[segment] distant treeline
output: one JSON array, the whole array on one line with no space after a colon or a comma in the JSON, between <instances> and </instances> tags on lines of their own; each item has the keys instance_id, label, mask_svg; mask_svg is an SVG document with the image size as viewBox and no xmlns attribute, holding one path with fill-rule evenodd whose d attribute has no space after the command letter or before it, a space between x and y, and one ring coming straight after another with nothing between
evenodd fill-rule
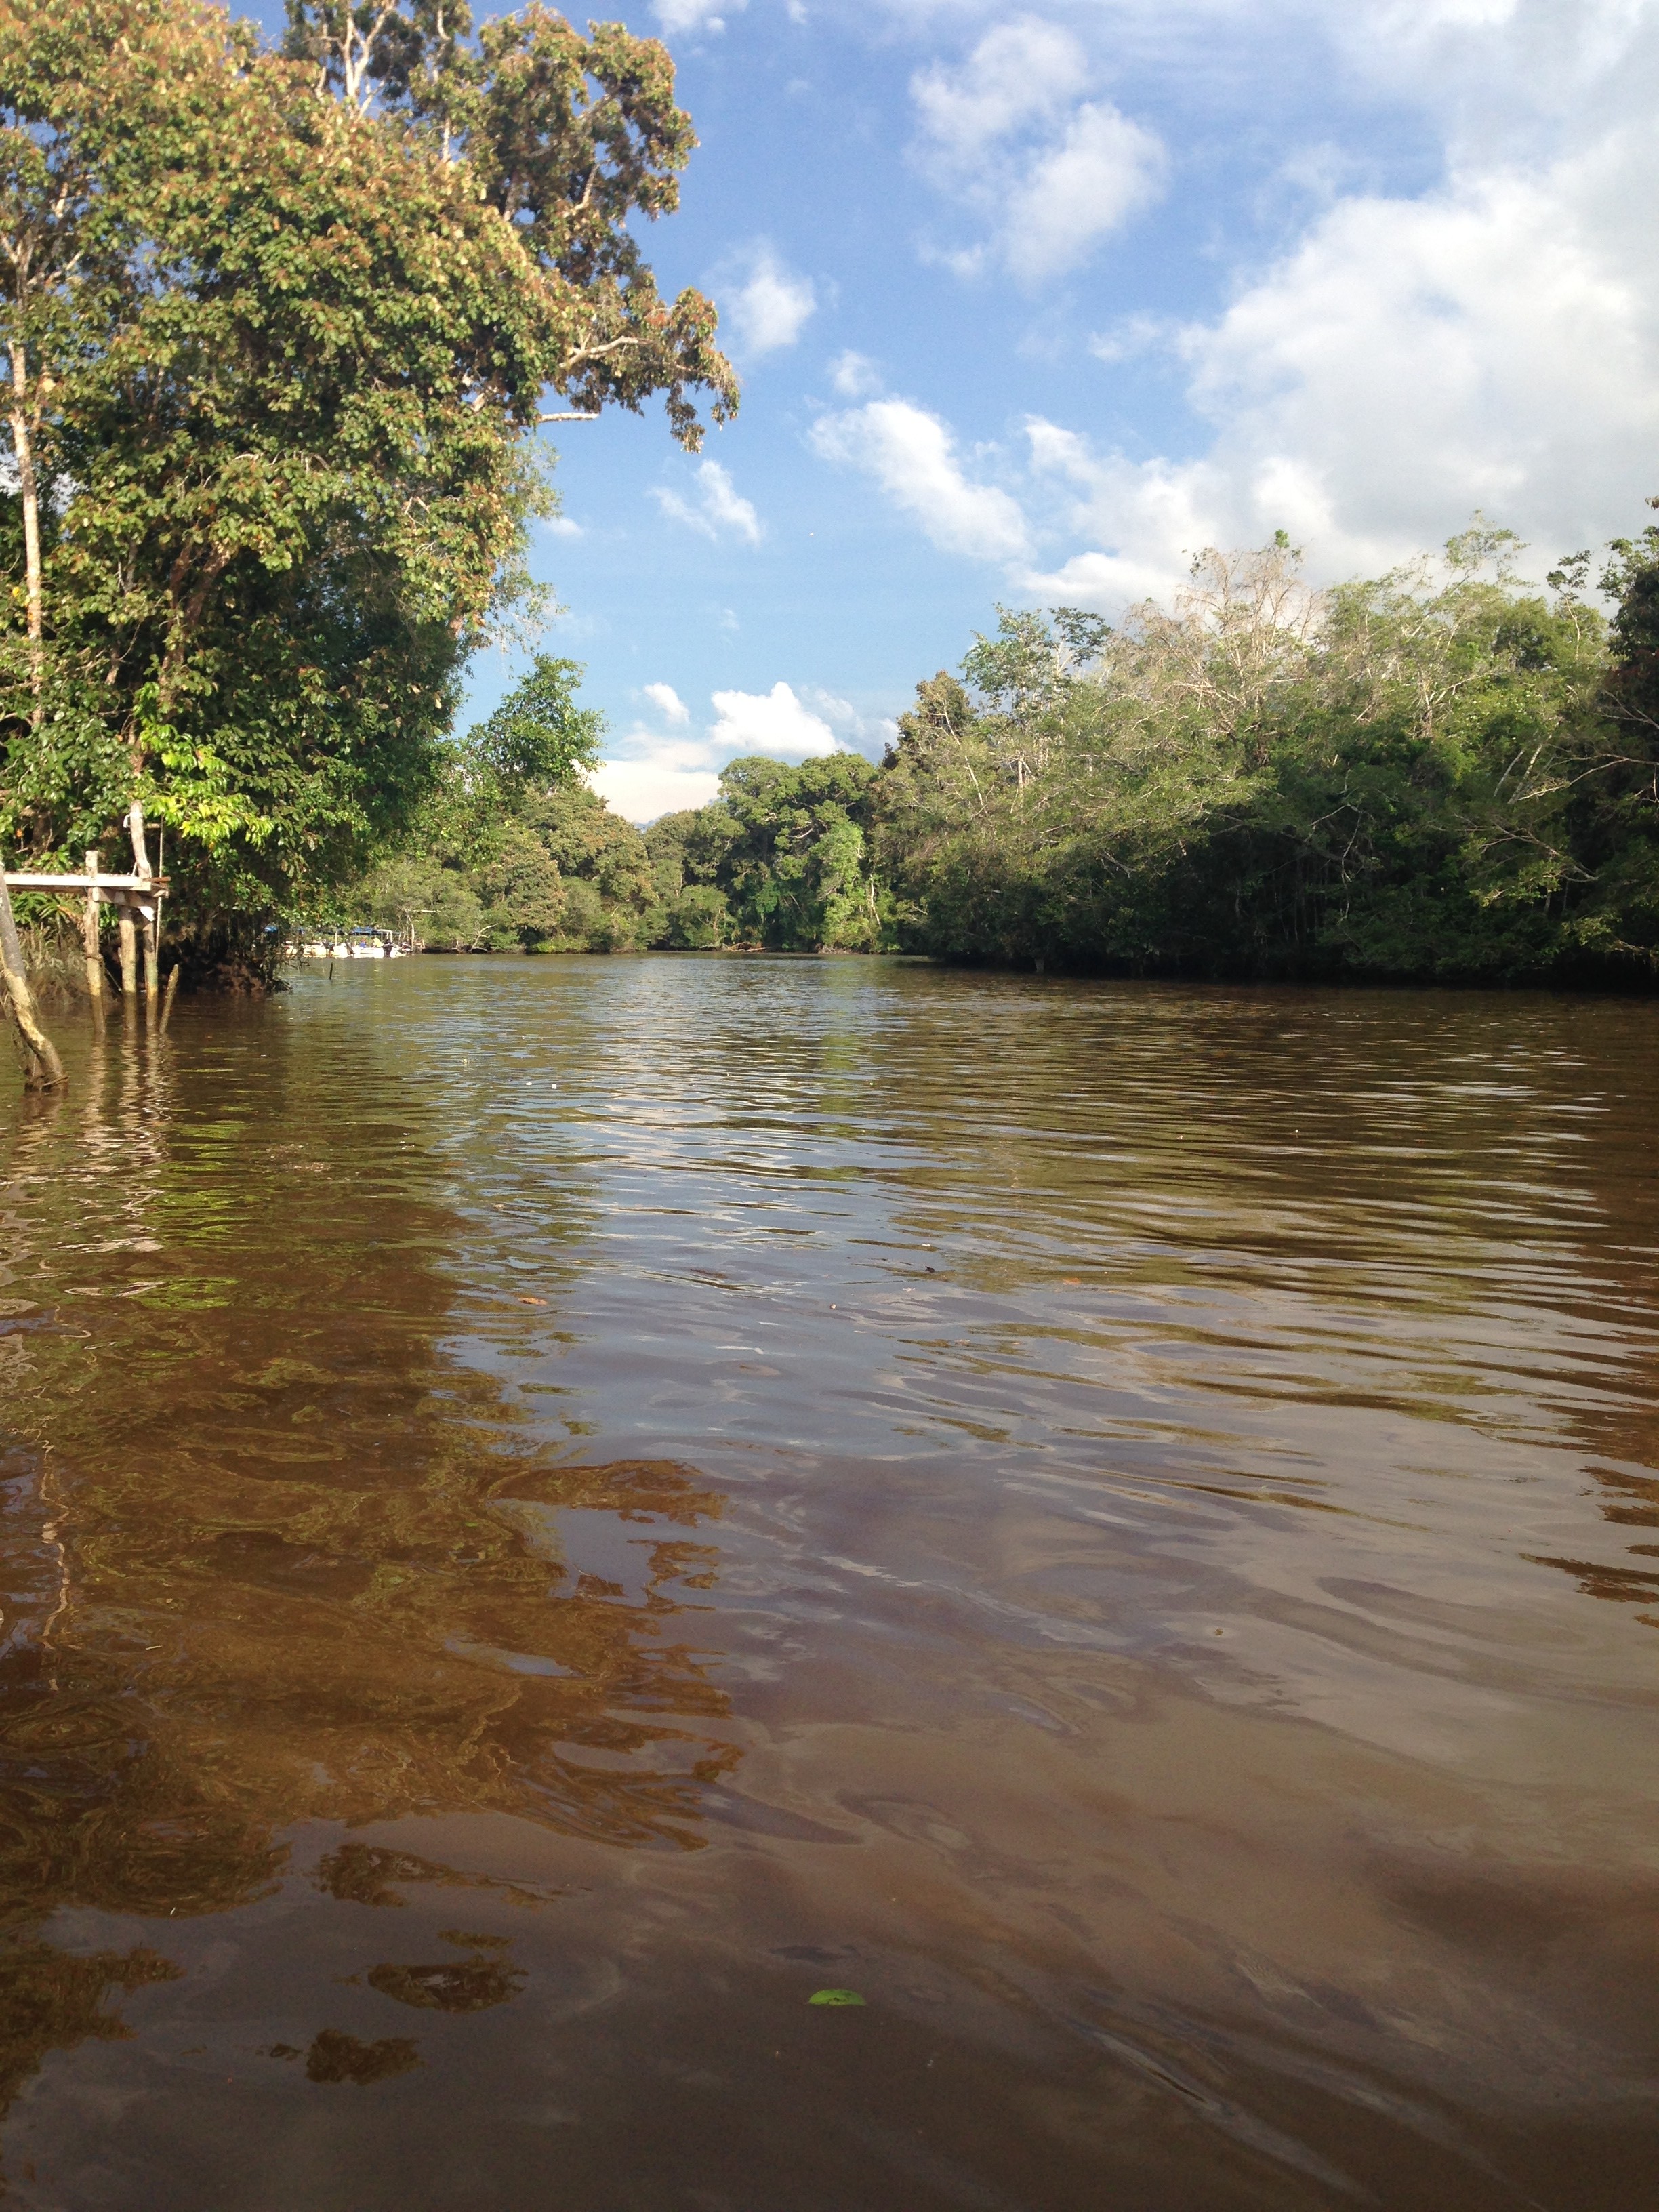
<instances>
[{"instance_id":1,"label":"distant treeline","mask_svg":"<svg viewBox=\"0 0 1659 2212\"><path fill-rule=\"evenodd\" d=\"M714 804L634 830L579 784L502 779L463 746L417 845L362 887L375 918L456 950L757 946L780 950L916 950L957 961L1034 962L1084 971L1223 976L1650 981L1659 967L1659 527L1613 546L1599 582L1612 619L1592 604L1589 556L1566 559L1539 592L1515 578L1510 534L1477 527L1452 541L1443 557L1323 592L1307 586L1285 538L1256 552L1202 555L1173 607L1143 604L1115 627L1075 610L1008 612L951 673L924 681L881 767L845 752L791 767L754 757L728 766ZM569 729L574 667L544 661L556 676ZM562 757L591 758L592 731L584 725Z\"/></svg>"}]
</instances>

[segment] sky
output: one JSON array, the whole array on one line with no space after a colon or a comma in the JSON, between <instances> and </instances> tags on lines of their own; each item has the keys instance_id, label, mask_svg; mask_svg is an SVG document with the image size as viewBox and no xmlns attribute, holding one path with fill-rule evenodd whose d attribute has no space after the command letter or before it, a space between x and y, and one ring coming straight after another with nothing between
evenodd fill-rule
<instances>
[{"instance_id":1,"label":"sky","mask_svg":"<svg viewBox=\"0 0 1659 2212\"><path fill-rule=\"evenodd\" d=\"M560 516L536 528L533 568L556 603L540 635L488 649L472 666L469 714L485 713L538 649L573 657L610 726L597 787L635 821L708 799L725 760L762 750L788 761L846 746L878 757L918 682L956 663L1003 605L1079 605L1114 617L1147 595L1169 599L1201 547L1255 545L1286 529L1316 582L1377 572L1441 544L1478 510L1528 541L1523 574L1644 526L1659 468L1659 0L642 0L623 19L668 43L698 137L676 215L644 231L660 285L708 291L744 388L739 416L687 456L655 410L558 431Z\"/></svg>"}]
</instances>

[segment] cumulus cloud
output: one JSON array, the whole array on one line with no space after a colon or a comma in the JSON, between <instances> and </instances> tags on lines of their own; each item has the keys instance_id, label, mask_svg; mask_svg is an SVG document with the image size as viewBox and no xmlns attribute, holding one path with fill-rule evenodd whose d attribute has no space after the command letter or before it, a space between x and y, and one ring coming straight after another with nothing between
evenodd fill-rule
<instances>
[{"instance_id":1,"label":"cumulus cloud","mask_svg":"<svg viewBox=\"0 0 1659 2212\"><path fill-rule=\"evenodd\" d=\"M643 696L649 699L669 722L676 724L688 723L690 717L690 710L673 687L665 683L650 683L642 687Z\"/></svg>"},{"instance_id":2,"label":"cumulus cloud","mask_svg":"<svg viewBox=\"0 0 1659 2212\"><path fill-rule=\"evenodd\" d=\"M738 353L753 358L794 344L817 304L811 280L790 271L769 241L761 239L734 258L714 281L725 319L732 327Z\"/></svg>"},{"instance_id":3,"label":"cumulus cloud","mask_svg":"<svg viewBox=\"0 0 1659 2212\"><path fill-rule=\"evenodd\" d=\"M789 684L780 680L767 694L750 694L738 690L716 691L711 696L720 718L710 734L711 746L733 755L756 753L799 758L836 750L836 737L827 722L806 709Z\"/></svg>"},{"instance_id":4,"label":"cumulus cloud","mask_svg":"<svg viewBox=\"0 0 1659 2212\"><path fill-rule=\"evenodd\" d=\"M618 813L629 821L643 824L667 813L697 808L710 803L719 793L718 770L709 766L683 766L665 758L643 757L603 762L588 775L589 785Z\"/></svg>"},{"instance_id":5,"label":"cumulus cloud","mask_svg":"<svg viewBox=\"0 0 1659 2212\"><path fill-rule=\"evenodd\" d=\"M1084 259L1095 245L1155 197L1164 177L1164 152L1158 137L1105 103L1091 103L1076 108L1056 142L1036 153L1010 193L1000 241L1010 270L1030 285L1044 282Z\"/></svg>"},{"instance_id":6,"label":"cumulus cloud","mask_svg":"<svg viewBox=\"0 0 1659 2212\"><path fill-rule=\"evenodd\" d=\"M871 475L894 504L912 516L939 549L981 559L1023 556L1029 546L1026 524L1019 505L1004 489L969 478L957 454L954 436L940 418L905 400L884 399L819 418L810 436L814 448L822 457Z\"/></svg>"},{"instance_id":7,"label":"cumulus cloud","mask_svg":"<svg viewBox=\"0 0 1659 2212\"><path fill-rule=\"evenodd\" d=\"M897 724L890 717L865 715L853 703L820 687L807 685L802 687L802 698L831 726L839 742L844 747L872 754L897 739Z\"/></svg>"},{"instance_id":8,"label":"cumulus cloud","mask_svg":"<svg viewBox=\"0 0 1659 2212\"><path fill-rule=\"evenodd\" d=\"M884 737L888 726L869 724L849 703L814 687L803 687L805 696L781 679L765 693L725 689L710 695L716 720L699 732L683 726L690 722L690 712L673 687L661 683L642 687L644 694L677 728L671 732L638 724L613 740L612 755L589 775L589 784L628 819L643 823L663 813L706 805L717 794L720 769L733 757L760 753L791 762L829 753L872 734Z\"/></svg>"},{"instance_id":9,"label":"cumulus cloud","mask_svg":"<svg viewBox=\"0 0 1659 2212\"><path fill-rule=\"evenodd\" d=\"M1036 476L1071 494L1063 526L1089 548L1048 574L1030 575L1030 587L1107 605L1177 571L1182 552L1208 543L1258 542L1283 526L1326 574L1376 569L1443 536L1477 507L1517 529L1548 558L1640 520L1635 507L1659 470L1659 254L1646 213L1659 190L1659 161L1649 128L1631 125L1601 133L1592 147L1538 167L1468 167L1419 199L1354 195L1324 211L1295 249L1240 293L1222 316L1176 335L1193 407L1214 426L1209 450L1188 460L1127 461L1045 422L1030 426Z\"/></svg>"},{"instance_id":10,"label":"cumulus cloud","mask_svg":"<svg viewBox=\"0 0 1659 2212\"><path fill-rule=\"evenodd\" d=\"M1091 73L1088 55L1078 37L1060 27L1028 16L993 27L981 40L965 63L954 69L939 63L913 77L911 90L924 131L934 150L957 167L981 159L994 143L1018 128L1061 113Z\"/></svg>"},{"instance_id":11,"label":"cumulus cloud","mask_svg":"<svg viewBox=\"0 0 1659 2212\"><path fill-rule=\"evenodd\" d=\"M752 503L736 491L729 473L718 461L702 460L695 471L697 491L694 501L668 487L652 487L652 495L665 515L712 539L728 529L755 544L760 543L764 529Z\"/></svg>"},{"instance_id":12,"label":"cumulus cloud","mask_svg":"<svg viewBox=\"0 0 1659 2212\"><path fill-rule=\"evenodd\" d=\"M1659 198L1659 143L1628 84L1650 82L1659 57L1659 7L1648 8L1649 43L1607 51L1607 82L1589 87L1548 157L1462 149L1437 186L1413 196L1346 191L1318 209L1289 250L1248 278L1214 318L1183 325L1130 313L1092 349L1109 365L1158 349L1206 434L1181 456L1126 457L1074 426L1038 419L1029 424L1025 470L1000 464L995 478L961 451L947 422L909 400L881 399L822 417L811 435L820 456L862 471L940 547L999 564L1018 591L1108 610L1178 587L1192 555L1206 544L1259 544L1284 527L1322 576L1375 573L1443 538L1479 507L1531 542L1536 571L1562 553L1641 525L1640 499L1659 487L1659 242L1649 211Z\"/></svg>"},{"instance_id":13,"label":"cumulus cloud","mask_svg":"<svg viewBox=\"0 0 1659 2212\"><path fill-rule=\"evenodd\" d=\"M967 274L995 260L1022 285L1036 289L1082 263L1104 238L1154 198L1162 186L1167 162L1159 137L1103 100L1085 100L1091 74L1087 52L1072 32L1028 16L990 29L955 70L938 64L914 77L911 88L921 127L917 161L938 187L990 225L985 239L942 257Z\"/></svg>"},{"instance_id":14,"label":"cumulus cloud","mask_svg":"<svg viewBox=\"0 0 1659 2212\"><path fill-rule=\"evenodd\" d=\"M1649 211L1659 198L1659 143L1628 95L1609 93L1547 159L1461 154L1439 185L1414 197L1349 191L1322 207L1279 260L1254 273L1216 317L1182 325L1132 313L1093 349L1109 364L1158 347L1208 434L1182 456L1127 457L1071 424L1030 422L1024 471L1003 463L990 483L939 416L908 401L887 398L823 416L812 434L819 455L863 471L940 547L999 564L1018 591L1107 610L1178 587L1192 555L1206 544L1259 544L1284 527L1322 576L1376 573L1443 538L1478 508L1522 533L1539 572L1562 552L1640 526L1642 496L1659 488L1659 242ZM1650 81L1634 52L1608 61L1613 75ZM1653 9L1651 54L1659 60L1659 8Z\"/></svg>"}]
</instances>

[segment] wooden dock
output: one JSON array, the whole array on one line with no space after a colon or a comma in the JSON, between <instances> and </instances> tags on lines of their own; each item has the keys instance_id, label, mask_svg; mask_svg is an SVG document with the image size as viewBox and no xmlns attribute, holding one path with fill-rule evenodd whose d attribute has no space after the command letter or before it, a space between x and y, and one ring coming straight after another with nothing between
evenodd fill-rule
<instances>
[{"instance_id":1,"label":"wooden dock","mask_svg":"<svg viewBox=\"0 0 1659 2212\"><path fill-rule=\"evenodd\" d=\"M26 1082L30 1088L58 1089L64 1083L61 1060L41 1026L27 981L11 904L12 891L77 898L81 903L88 989L96 1019L102 1023L106 981L100 933L101 908L107 904L117 916L122 1000L130 1006L140 996L140 951L144 969L143 994L153 1018L160 1011L163 1028L179 980L176 963L168 981L166 1007L161 1008L161 906L170 883L160 866L150 866L143 806L135 799L126 817L135 865L130 872L104 870L98 850L87 850L83 871L0 870L0 1001L16 1025L24 1056Z\"/></svg>"},{"instance_id":2,"label":"wooden dock","mask_svg":"<svg viewBox=\"0 0 1659 2212\"><path fill-rule=\"evenodd\" d=\"M148 915L155 896L166 895L171 882L166 876L92 872L64 873L6 870L3 879L9 890L43 893L81 893L95 890L110 903L137 905Z\"/></svg>"}]
</instances>

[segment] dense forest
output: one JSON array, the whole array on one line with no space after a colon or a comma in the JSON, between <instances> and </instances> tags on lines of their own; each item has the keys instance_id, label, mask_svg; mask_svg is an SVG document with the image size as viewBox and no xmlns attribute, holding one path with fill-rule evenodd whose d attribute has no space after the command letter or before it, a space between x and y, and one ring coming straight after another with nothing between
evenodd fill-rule
<instances>
[{"instance_id":1,"label":"dense forest","mask_svg":"<svg viewBox=\"0 0 1659 2212\"><path fill-rule=\"evenodd\" d=\"M1174 605L1141 605L1115 626L1080 611L1006 611L960 664L923 682L881 766L846 752L788 766L759 757L732 763L714 804L634 830L579 781L600 742L597 723L574 706L575 666L546 660L484 729L456 748L415 841L359 887L376 919L447 950L768 947L771 950L922 951L944 958L1143 974L1466 980L1650 980L1659 957L1659 527L1613 546L1594 586L1587 553L1565 559L1539 591L1517 578L1513 537L1478 525L1430 558L1375 580L1314 591L1285 538L1247 554L1204 553ZM539 744L553 775L511 769L507 736L516 726L526 763Z\"/></svg>"}]
</instances>

